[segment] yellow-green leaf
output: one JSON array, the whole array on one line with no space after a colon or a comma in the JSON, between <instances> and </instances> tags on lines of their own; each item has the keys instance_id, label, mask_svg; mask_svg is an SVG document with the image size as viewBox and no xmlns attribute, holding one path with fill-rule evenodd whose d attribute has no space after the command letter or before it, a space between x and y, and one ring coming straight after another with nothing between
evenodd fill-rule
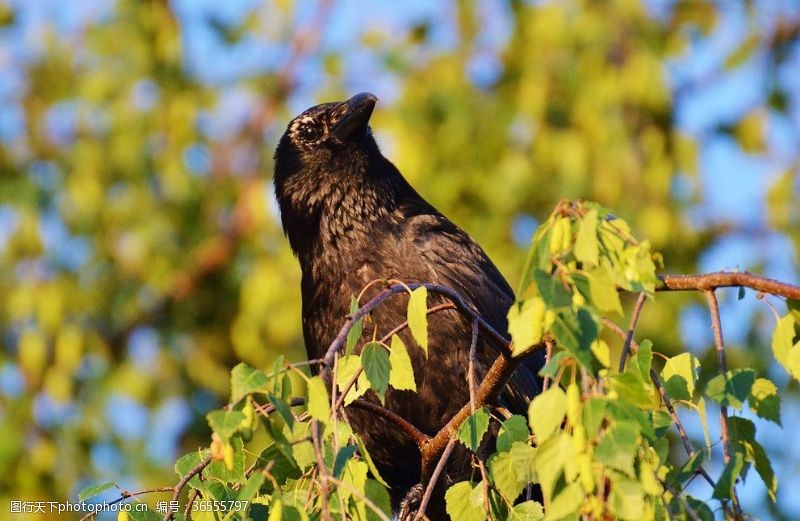
<instances>
[{"instance_id":1,"label":"yellow-green leaf","mask_svg":"<svg viewBox=\"0 0 800 521\"><path fill-rule=\"evenodd\" d=\"M417 391L412 364L406 347L399 336L394 335L391 340L391 349L389 357L390 367L391 365L389 380L389 384L395 389Z\"/></svg>"},{"instance_id":2,"label":"yellow-green leaf","mask_svg":"<svg viewBox=\"0 0 800 521\"><path fill-rule=\"evenodd\" d=\"M530 426L536 438L536 443L541 444L548 438L559 428L566 414L566 409L567 401L566 394L559 386L554 386L537 396L531 401L528 412Z\"/></svg>"},{"instance_id":3,"label":"yellow-green leaf","mask_svg":"<svg viewBox=\"0 0 800 521\"><path fill-rule=\"evenodd\" d=\"M426 358L428 354L428 334L427 311L427 287L421 286L411 292L409 299L407 314L407 319L412 335L417 343L424 350Z\"/></svg>"},{"instance_id":4,"label":"yellow-green leaf","mask_svg":"<svg viewBox=\"0 0 800 521\"><path fill-rule=\"evenodd\" d=\"M526 352L528 348L540 342L544 331L545 305L544 301L540 297L536 296L524 301L521 306L515 304L508 310L508 328L512 338L512 355L514 356Z\"/></svg>"},{"instance_id":5,"label":"yellow-green leaf","mask_svg":"<svg viewBox=\"0 0 800 521\"><path fill-rule=\"evenodd\" d=\"M320 421L327 423L330 419L331 408L330 407L330 400L328 392L324 382L320 376L315 376L310 378L307 385L308 401L308 412L311 417Z\"/></svg>"}]
</instances>

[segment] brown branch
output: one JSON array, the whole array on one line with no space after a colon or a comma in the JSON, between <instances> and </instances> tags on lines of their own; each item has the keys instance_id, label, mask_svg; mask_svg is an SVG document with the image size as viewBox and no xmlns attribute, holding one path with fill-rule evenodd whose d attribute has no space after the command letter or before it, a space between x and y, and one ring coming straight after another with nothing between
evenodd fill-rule
<instances>
[{"instance_id":1,"label":"brown branch","mask_svg":"<svg viewBox=\"0 0 800 521\"><path fill-rule=\"evenodd\" d=\"M782 282L752 274L746 272L716 272L704 274L688 275L660 275L661 286L656 287L656 291L703 291L726 287L746 287L761 292L768 293L794 300L800 300L800 286Z\"/></svg>"},{"instance_id":2,"label":"brown branch","mask_svg":"<svg viewBox=\"0 0 800 521\"><path fill-rule=\"evenodd\" d=\"M184 510L184 518L187 520L191 519L192 506L197 497L199 493L197 489L192 489L187 500L187 503Z\"/></svg>"},{"instance_id":3,"label":"brown branch","mask_svg":"<svg viewBox=\"0 0 800 521\"><path fill-rule=\"evenodd\" d=\"M433 491L455 445L457 439L454 437L449 439L429 479L417 513L415 517L415 521L423 519L428 504L432 495Z\"/></svg>"},{"instance_id":4,"label":"brown branch","mask_svg":"<svg viewBox=\"0 0 800 521\"><path fill-rule=\"evenodd\" d=\"M141 490L136 492L122 491L120 493L120 497L106 504L109 506L116 504L126 499L150 493L163 493L172 491L174 487L156 487ZM98 512L91 512L80 518L80 521L85 521L94 518Z\"/></svg>"},{"instance_id":5,"label":"brown branch","mask_svg":"<svg viewBox=\"0 0 800 521\"><path fill-rule=\"evenodd\" d=\"M319 431L320 426L320 422L314 421L311 426L312 439L315 456L317 464L317 469L320 478L321 498L322 509L321 516L324 521L330 521L331 519L328 502L329 492L329 475L327 467L325 465Z\"/></svg>"},{"instance_id":6,"label":"brown branch","mask_svg":"<svg viewBox=\"0 0 800 521\"><path fill-rule=\"evenodd\" d=\"M722 329L718 302L715 293L713 289L706 289L704 292L712 318L712 328L714 335L715 345L719 372L726 379L727 367ZM727 405L720 403L720 423L723 451L723 460L726 465L730 462L730 444L728 428L728 424ZM735 517L739 518L741 514L741 507L735 489L732 494L732 500Z\"/></svg>"},{"instance_id":7,"label":"brown branch","mask_svg":"<svg viewBox=\"0 0 800 521\"><path fill-rule=\"evenodd\" d=\"M173 489L173 494L170 501L178 501L181 493L183 489L193 477L201 473L212 461L212 457L210 454L190 470L184 476ZM174 512L169 512L164 516L164 521L168 521L174 518Z\"/></svg>"},{"instance_id":8,"label":"brown branch","mask_svg":"<svg viewBox=\"0 0 800 521\"><path fill-rule=\"evenodd\" d=\"M379 416L392 422L404 431L408 437L412 439L417 445L420 448L424 447L430 440L428 436L418 429L412 424L396 413L379 405L363 399L355 399L349 406L369 411Z\"/></svg>"},{"instance_id":9,"label":"brown branch","mask_svg":"<svg viewBox=\"0 0 800 521\"><path fill-rule=\"evenodd\" d=\"M625 364L630 352L630 348L633 338L634 331L647 296L646 292L641 292L638 298L635 306L633 310L631 319L625 339L624 344L619 363L619 372L624 372Z\"/></svg>"},{"instance_id":10,"label":"brown branch","mask_svg":"<svg viewBox=\"0 0 800 521\"><path fill-rule=\"evenodd\" d=\"M544 336L544 342L546 350L546 358L545 356L546 363L549 363L552 358L555 345L554 340L550 334ZM547 391L553 378L549 375L545 375L542 386L542 392Z\"/></svg>"},{"instance_id":11,"label":"brown branch","mask_svg":"<svg viewBox=\"0 0 800 521\"><path fill-rule=\"evenodd\" d=\"M469 389L470 403L471 411L470 409L470 414L474 414L475 410L475 397L476 393L475 382L475 376L474 372L477 359L476 348L479 335L479 330L477 322L473 320L472 325L472 334L469 357L467 381Z\"/></svg>"},{"instance_id":12,"label":"brown branch","mask_svg":"<svg viewBox=\"0 0 800 521\"><path fill-rule=\"evenodd\" d=\"M454 437L461 424L470 416L472 407L478 408L489 403L496 402L498 397L511 375L526 356L511 357L502 352L486 374L477 391L474 402L465 404L448 422L422 449L422 472L423 480L430 475L433 462L437 460L443 452L449 440ZM531 349L526 355L534 353L536 349Z\"/></svg>"}]
</instances>

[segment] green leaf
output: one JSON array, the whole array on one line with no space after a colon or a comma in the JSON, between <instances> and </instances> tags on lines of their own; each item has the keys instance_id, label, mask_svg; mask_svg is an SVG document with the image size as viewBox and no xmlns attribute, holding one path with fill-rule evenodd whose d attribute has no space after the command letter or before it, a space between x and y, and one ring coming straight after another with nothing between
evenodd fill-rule
<instances>
[{"instance_id":1,"label":"green leaf","mask_svg":"<svg viewBox=\"0 0 800 521\"><path fill-rule=\"evenodd\" d=\"M390 368L389 384L394 388L398 390L406 390L417 391L412 363L406 347L398 335L393 335L391 341L391 349L389 357Z\"/></svg>"},{"instance_id":2,"label":"green leaf","mask_svg":"<svg viewBox=\"0 0 800 521\"><path fill-rule=\"evenodd\" d=\"M107 490L116 486L115 482L111 481L102 483L86 487L80 491L78 497L80 502L86 501L86 500L96 496Z\"/></svg>"},{"instance_id":3,"label":"green leaf","mask_svg":"<svg viewBox=\"0 0 800 521\"><path fill-rule=\"evenodd\" d=\"M257 392L265 392L267 388L268 378L262 371L255 369L242 361L231 370L231 403L235 403L245 396Z\"/></svg>"},{"instance_id":4,"label":"green leaf","mask_svg":"<svg viewBox=\"0 0 800 521\"><path fill-rule=\"evenodd\" d=\"M591 297L593 303L601 313L615 313L620 316L624 315L618 291L615 282L607 268L603 267L599 267L591 272L589 277Z\"/></svg>"},{"instance_id":5,"label":"green leaf","mask_svg":"<svg viewBox=\"0 0 800 521\"><path fill-rule=\"evenodd\" d=\"M584 404L582 418L583 425L586 431L590 436L599 431L606 415L608 404L608 399L597 397L591 397Z\"/></svg>"},{"instance_id":6,"label":"green leaf","mask_svg":"<svg viewBox=\"0 0 800 521\"><path fill-rule=\"evenodd\" d=\"M640 425L636 422L624 420L612 422L610 428L604 435L595 449L595 459L600 462L625 473L635 478L634 461L639 443L641 431Z\"/></svg>"},{"instance_id":7,"label":"green leaf","mask_svg":"<svg viewBox=\"0 0 800 521\"><path fill-rule=\"evenodd\" d=\"M650 382L650 371L652 363L652 342L648 339L640 341L638 352L632 355L630 359L630 368L638 370L642 378L646 382Z\"/></svg>"},{"instance_id":8,"label":"green leaf","mask_svg":"<svg viewBox=\"0 0 800 521\"><path fill-rule=\"evenodd\" d=\"M346 339L346 346L345 355L351 355L361 337L363 325L362 323L363 319L357 319L354 323L350 330L348 332ZM358 301L355 297L351 297L350 312L351 316L355 314L359 307Z\"/></svg>"},{"instance_id":9,"label":"green leaf","mask_svg":"<svg viewBox=\"0 0 800 521\"><path fill-rule=\"evenodd\" d=\"M539 293L548 308L553 309L570 306L572 302L572 298L571 291L566 288L561 280L557 276L552 276L546 272L541 270L534 270L533 274L533 278Z\"/></svg>"},{"instance_id":10,"label":"green leaf","mask_svg":"<svg viewBox=\"0 0 800 521\"><path fill-rule=\"evenodd\" d=\"M577 260L583 264L585 270L598 265L599 249L599 243L597 235L598 221L598 213L596 209L590 209L580 222L575 244L574 249L574 253Z\"/></svg>"},{"instance_id":11,"label":"green leaf","mask_svg":"<svg viewBox=\"0 0 800 521\"><path fill-rule=\"evenodd\" d=\"M359 436L355 436L355 441L360 455L366 463L371 474L379 483L385 487L389 486L387 482L383 479L373 461L361 437Z\"/></svg>"},{"instance_id":12,"label":"green leaf","mask_svg":"<svg viewBox=\"0 0 800 521\"><path fill-rule=\"evenodd\" d=\"M595 368L600 363L595 361L591 348L593 342L597 339L598 327L591 315L585 308L581 307L576 314L570 310L564 310L556 312L554 322L551 327L551 331L558 344L562 346L577 360L586 368L594 373Z\"/></svg>"},{"instance_id":13,"label":"green leaf","mask_svg":"<svg viewBox=\"0 0 800 521\"><path fill-rule=\"evenodd\" d=\"M343 392L346 386L358 371L362 369L361 357L357 355L349 355L343 357L338 360L336 372L336 383L340 392ZM348 405L361 396L369 389L369 383L362 371L356 382L350 389L344 399L344 404Z\"/></svg>"},{"instance_id":14,"label":"green leaf","mask_svg":"<svg viewBox=\"0 0 800 521\"><path fill-rule=\"evenodd\" d=\"M661 374L663 383L666 391L669 397L674 400L690 400L694 392L697 379L697 373L699 368L699 364L696 358L689 353L683 353L671 358L667 361Z\"/></svg>"},{"instance_id":15,"label":"green leaf","mask_svg":"<svg viewBox=\"0 0 800 521\"><path fill-rule=\"evenodd\" d=\"M772 341L772 346L773 352L776 358L791 376L796 379L800 379L800 341L795 345L792 344L795 334L795 319L793 314L790 313L779 320L774 331Z\"/></svg>"},{"instance_id":16,"label":"green leaf","mask_svg":"<svg viewBox=\"0 0 800 521\"><path fill-rule=\"evenodd\" d=\"M427 287L421 286L411 292L408 305L407 314L408 325L413 337L417 343L428 357L428 332L427 309Z\"/></svg>"},{"instance_id":17,"label":"green leaf","mask_svg":"<svg viewBox=\"0 0 800 521\"><path fill-rule=\"evenodd\" d=\"M316 462L316 456L312 442L310 442L312 422L296 422L290 430L288 426L284 426L283 433L291 445L292 456L298 467L302 469L306 469Z\"/></svg>"},{"instance_id":18,"label":"green leaf","mask_svg":"<svg viewBox=\"0 0 800 521\"><path fill-rule=\"evenodd\" d=\"M637 369L620 374L616 374L607 378L610 388L614 390L621 399L642 409L651 409L654 405L654 390L641 376Z\"/></svg>"},{"instance_id":19,"label":"green leaf","mask_svg":"<svg viewBox=\"0 0 800 521\"><path fill-rule=\"evenodd\" d=\"M272 394L268 394L268 399L272 405L273 405L280 416L290 428L294 423L294 417L292 414L288 403L282 399ZM218 432L221 436L223 434Z\"/></svg>"},{"instance_id":20,"label":"green leaf","mask_svg":"<svg viewBox=\"0 0 800 521\"><path fill-rule=\"evenodd\" d=\"M514 442L510 451L497 453L491 456L488 462L489 474L493 484L505 499L512 502L517 498L526 485L534 481L535 477L535 462L536 449L523 442Z\"/></svg>"},{"instance_id":21,"label":"green leaf","mask_svg":"<svg viewBox=\"0 0 800 521\"><path fill-rule=\"evenodd\" d=\"M140 511L133 509L129 511L125 511L128 517L131 521L160 521L163 519L161 515L149 509L150 508L146 506L147 510Z\"/></svg>"},{"instance_id":22,"label":"green leaf","mask_svg":"<svg viewBox=\"0 0 800 521\"><path fill-rule=\"evenodd\" d=\"M555 385L549 389L535 397L530 403L528 411L528 418L533 434L535 435L537 444L541 444L551 436L560 426L566 414L566 404L567 406L566 394L559 386Z\"/></svg>"},{"instance_id":23,"label":"green leaf","mask_svg":"<svg viewBox=\"0 0 800 521\"><path fill-rule=\"evenodd\" d=\"M207 420L213 431L217 433L224 442L227 442L241 427L245 426L246 420L245 414L237 410L217 410L207 414Z\"/></svg>"},{"instance_id":24,"label":"green leaf","mask_svg":"<svg viewBox=\"0 0 800 521\"><path fill-rule=\"evenodd\" d=\"M738 369L733 371L728 371L724 374L720 374L711 379L708 383L706 389L706 395L712 400L724 405L730 406L739 409L743 408L743 403L749 395L755 381L756 375L755 371L751 369Z\"/></svg>"},{"instance_id":25,"label":"green leaf","mask_svg":"<svg viewBox=\"0 0 800 521\"><path fill-rule=\"evenodd\" d=\"M335 478L340 478L345 467L348 461L353 457L356 452L357 448L355 445L346 445L340 449L336 456L333 468L333 474Z\"/></svg>"},{"instance_id":26,"label":"green leaf","mask_svg":"<svg viewBox=\"0 0 800 521\"><path fill-rule=\"evenodd\" d=\"M738 452L734 452L731 457L722 474L719 478L711 496L716 499L731 499L733 496L733 491L736 480L740 475L744 465L744 460L742 454Z\"/></svg>"},{"instance_id":27,"label":"green leaf","mask_svg":"<svg viewBox=\"0 0 800 521\"><path fill-rule=\"evenodd\" d=\"M494 454L490 457L487 464L488 468L489 476L496 489L507 501L512 502L517 498L525 486L527 484L517 477L515 469L512 455L507 452Z\"/></svg>"},{"instance_id":28,"label":"green leaf","mask_svg":"<svg viewBox=\"0 0 800 521\"><path fill-rule=\"evenodd\" d=\"M473 452L477 452L480 446L482 440L488 428L490 417L488 411L484 406L478 409L463 422L459 428L457 436L459 441L466 447Z\"/></svg>"},{"instance_id":29,"label":"green leaf","mask_svg":"<svg viewBox=\"0 0 800 521\"><path fill-rule=\"evenodd\" d=\"M611 481L611 497L609 506L616 519L629 520L633 520L637 521L643 519L643 515L645 510L644 491L640 483L631 479L627 479L621 476L615 476Z\"/></svg>"},{"instance_id":30,"label":"green leaf","mask_svg":"<svg viewBox=\"0 0 800 521\"><path fill-rule=\"evenodd\" d=\"M470 481L464 481L452 485L447 491L445 495L446 505L446 509L451 519L462 521L485 521L485 516L483 490L483 486L479 483L476 487Z\"/></svg>"},{"instance_id":31,"label":"green leaf","mask_svg":"<svg viewBox=\"0 0 800 521\"><path fill-rule=\"evenodd\" d=\"M559 431L556 435L552 436L542 444L538 446L534 458L537 475L546 502L552 497L553 489L563 470L566 463L573 461L573 446L569 435L563 431Z\"/></svg>"},{"instance_id":32,"label":"green leaf","mask_svg":"<svg viewBox=\"0 0 800 521\"><path fill-rule=\"evenodd\" d=\"M778 482L771 465L771 463L762 445L754 441L751 446L755 468L765 484L772 502L776 501L777 490Z\"/></svg>"},{"instance_id":33,"label":"green leaf","mask_svg":"<svg viewBox=\"0 0 800 521\"><path fill-rule=\"evenodd\" d=\"M243 501L249 501L256 497L266 478L265 474L262 472L254 472L248 479L246 483L239 490L236 496L236 500Z\"/></svg>"},{"instance_id":34,"label":"green leaf","mask_svg":"<svg viewBox=\"0 0 800 521\"><path fill-rule=\"evenodd\" d=\"M576 513L582 506L586 495L579 483L572 483L563 488L548 506L547 513L547 519L557 520Z\"/></svg>"},{"instance_id":35,"label":"green leaf","mask_svg":"<svg viewBox=\"0 0 800 521\"><path fill-rule=\"evenodd\" d=\"M246 482L245 474L244 459L243 442L240 437L235 437L230 440L230 449L233 455L232 468L228 469L224 461L212 461L206 469L204 476L210 479L209 481L217 480L222 483L233 482L242 484Z\"/></svg>"},{"instance_id":36,"label":"green leaf","mask_svg":"<svg viewBox=\"0 0 800 521\"><path fill-rule=\"evenodd\" d=\"M775 497L777 490L777 479L771 466L771 463L763 448L755 439L756 428L754 422L740 417L732 416L728 418L729 436L731 445L735 451L740 452L746 463L754 462L756 470L764 482L773 501L775 501Z\"/></svg>"},{"instance_id":37,"label":"green leaf","mask_svg":"<svg viewBox=\"0 0 800 521\"><path fill-rule=\"evenodd\" d=\"M208 449L203 451L193 451L182 456L175 462L174 471L182 478L188 474L190 470L194 469L203 459L209 455ZM202 484L199 478L199 475L195 475L191 479L188 484L193 487L202 490Z\"/></svg>"},{"instance_id":38,"label":"green leaf","mask_svg":"<svg viewBox=\"0 0 800 521\"><path fill-rule=\"evenodd\" d=\"M370 384L371 388L375 390L383 404L385 397L385 393L388 387L391 366L390 364L389 355L384 347L377 343L373 342L365 346L361 354L361 359L366 377Z\"/></svg>"},{"instance_id":39,"label":"green leaf","mask_svg":"<svg viewBox=\"0 0 800 521\"><path fill-rule=\"evenodd\" d=\"M525 501L514 506L509 515L508 521L540 521L544 519L544 513L543 506L539 503L535 501Z\"/></svg>"},{"instance_id":40,"label":"green leaf","mask_svg":"<svg viewBox=\"0 0 800 521\"><path fill-rule=\"evenodd\" d=\"M307 384L308 404L308 412L311 417L325 423L330 422L331 411L330 398L325 384L320 376L314 376L309 379Z\"/></svg>"},{"instance_id":41,"label":"green leaf","mask_svg":"<svg viewBox=\"0 0 800 521\"><path fill-rule=\"evenodd\" d=\"M374 479L367 479L365 486L365 496L370 499L387 517L391 517L392 511L390 497L386 487ZM366 508L366 521L376 521L380 519L376 513L371 508Z\"/></svg>"},{"instance_id":42,"label":"green leaf","mask_svg":"<svg viewBox=\"0 0 800 521\"><path fill-rule=\"evenodd\" d=\"M529 349L528 348L541 342L544 331L545 303L540 297L534 296L519 304L512 305L508 312L508 330L512 338L513 343L512 348L512 357L525 352Z\"/></svg>"},{"instance_id":43,"label":"green leaf","mask_svg":"<svg viewBox=\"0 0 800 521\"><path fill-rule=\"evenodd\" d=\"M752 387L748 398L748 402L751 409L760 417L775 423L781 426L780 402L780 398L777 392L777 388L773 382L765 378L757 378Z\"/></svg>"},{"instance_id":44,"label":"green leaf","mask_svg":"<svg viewBox=\"0 0 800 521\"><path fill-rule=\"evenodd\" d=\"M513 442L520 442L527 443L530 433L526 419L522 416L518 415L513 415L502 423L496 441L496 447L498 452L504 452L510 450Z\"/></svg>"}]
</instances>

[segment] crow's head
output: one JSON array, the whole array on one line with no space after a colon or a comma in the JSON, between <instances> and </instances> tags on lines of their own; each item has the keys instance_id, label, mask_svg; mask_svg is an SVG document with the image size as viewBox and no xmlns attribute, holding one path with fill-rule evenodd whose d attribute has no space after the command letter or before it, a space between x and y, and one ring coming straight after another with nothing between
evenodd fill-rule
<instances>
[{"instance_id":1,"label":"crow's head","mask_svg":"<svg viewBox=\"0 0 800 521\"><path fill-rule=\"evenodd\" d=\"M370 93L359 93L347 101L320 104L308 109L291 121L280 141L275 154L275 174L277 182L298 174L307 174L340 171L342 175L355 168L363 167L369 154L376 148L368 123L378 98Z\"/></svg>"},{"instance_id":2,"label":"crow's head","mask_svg":"<svg viewBox=\"0 0 800 521\"><path fill-rule=\"evenodd\" d=\"M343 102L326 103L309 108L290 122L275 151L275 191L280 207L283 226L296 253L319 238L328 243L342 241L368 229L368 223L377 221L395 206L396 185L405 182L392 164L382 156L369 128L369 120L378 97L368 93L360 93Z\"/></svg>"}]
</instances>

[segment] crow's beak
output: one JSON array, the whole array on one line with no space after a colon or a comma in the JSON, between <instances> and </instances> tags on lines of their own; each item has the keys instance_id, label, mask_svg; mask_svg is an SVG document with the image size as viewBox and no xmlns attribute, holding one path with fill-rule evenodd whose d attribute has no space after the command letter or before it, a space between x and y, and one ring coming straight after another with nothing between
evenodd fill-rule
<instances>
[{"instance_id":1,"label":"crow's beak","mask_svg":"<svg viewBox=\"0 0 800 521\"><path fill-rule=\"evenodd\" d=\"M351 136L358 134L362 135L366 132L367 126L375 105L378 99L374 94L368 93L359 93L342 104L343 115L333 128L329 136L337 143L343 143Z\"/></svg>"}]
</instances>

